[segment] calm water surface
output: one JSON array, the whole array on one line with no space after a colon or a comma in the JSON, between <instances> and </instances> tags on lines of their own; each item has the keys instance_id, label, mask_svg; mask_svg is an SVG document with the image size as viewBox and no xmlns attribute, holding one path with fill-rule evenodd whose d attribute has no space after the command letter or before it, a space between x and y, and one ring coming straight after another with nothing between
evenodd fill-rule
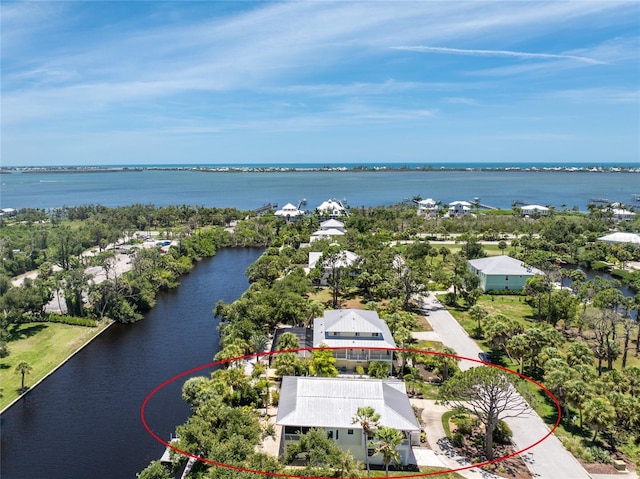
<instances>
[{"instance_id":1,"label":"calm water surface","mask_svg":"<svg viewBox=\"0 0 640 479\"><path fill-rule=\"evenodd\" d=\"M577 172L473 171L434 171L258 172L232 173L177 170L145 170L133 172L73 173L17 173L0 175L0 208L50 208L94 204L112 207L137 203L161 206L186 204L213 207L235 207L241 209L254 209L268 203L282 205L308 199L307 209L313 209L329 198L346 199L351 206L378 206L395 204L418 195L446 203L458 200L471 201L478 196L482 204L500 208L510 208L515 200L534 204L575 207L584 212L590 198L604 198L625 203L633 202L632 194L640 194L640 173L603 172L599 173Z\"/></svg>"},{"instance_id":2,"label":"calm water surface","mask_svg":"<svg viewBox=\"0 0 640 479\"><path fill-rule=\"evenodd\" d=\"M48 479L133 478L153 460L160 458L165 448L148 435L140 420L140 407L146 396L158 385L179 373L210 362L217 350L218 335L212 311L219 298L229 303L240 296L249 286L243 271L261 255L262 249L223 249L212 259L201 261L189 275L183 277L180 286L174 291L159 295L156 307L140 322L130 325L115 324L30 393L1 416L1 463L0 476L4 479ZM189 416L188 406L180 399L180 391L186 377L157 392L148 405L145 417L153 430L161 437L168 439L174 428ZM198 375L206 375L212 371L204 370Z\"/></svg>"}]
</instances>

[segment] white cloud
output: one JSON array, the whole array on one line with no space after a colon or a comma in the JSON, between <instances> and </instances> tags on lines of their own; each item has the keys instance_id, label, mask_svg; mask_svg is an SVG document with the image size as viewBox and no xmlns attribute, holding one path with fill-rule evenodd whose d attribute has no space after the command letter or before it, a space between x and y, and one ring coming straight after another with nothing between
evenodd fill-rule
<instances>
[{"instance_id":1,"label":"white cloud","mask_svg":"<svg viewBox=\"0 0 640 479\"><path fill-rule=\"evenodd\" d=\"M504 50L465 49L444 47L422 46L396 46L398 47L390 47L395 50L399 50L417 52L450 54L459 55L482 56L505 57L513 57L526 60L533 59L568 59L593 64L602 64L604 62L591 58L582 56L563 54L539 53Z\"/></svg>"}]
</instances>

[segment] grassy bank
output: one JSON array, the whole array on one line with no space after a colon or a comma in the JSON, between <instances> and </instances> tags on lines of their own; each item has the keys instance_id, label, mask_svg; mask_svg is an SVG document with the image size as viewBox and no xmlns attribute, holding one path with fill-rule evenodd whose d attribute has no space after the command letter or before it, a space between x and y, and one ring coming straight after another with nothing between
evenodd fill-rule
<instances>
[{"instance_id":1,"label":"grassy bank","mask_svg":"<svg viewBox=\"0 0 640 479\"><path fill-rule=\"evenodd\" d=\"M0 383L2 387L2 396L0 400L0 411L7 406L19 396L21 384L21 375L15 372L16 365L24 361L30 365L32 370L25 378L25 387L31 387L56 368L75 352L105 329L110 323L106 321L102 321L94 328L54 323L24 323L10 326L9 356L0 360Z\"/></svg>"}]
</instances>

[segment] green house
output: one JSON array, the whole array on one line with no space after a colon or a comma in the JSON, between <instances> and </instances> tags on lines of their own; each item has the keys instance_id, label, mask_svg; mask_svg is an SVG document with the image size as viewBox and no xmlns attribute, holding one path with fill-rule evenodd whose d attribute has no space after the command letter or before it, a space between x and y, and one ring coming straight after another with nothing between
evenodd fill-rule
<instances>
[{"instance_id":1,"label":"green house","mask_svg":"<svg viewBox=\"0 0 640 479\"><path fill-rule=\"evenodd\" d=\"M537 274L543 274L541 271L509 256L502 255L471 260L468 261L470 271L479 277L480 281L480 287L483 291L498 290L507 290L518 291L523 290L526 280Z\"/></svg>"}]
</instances>

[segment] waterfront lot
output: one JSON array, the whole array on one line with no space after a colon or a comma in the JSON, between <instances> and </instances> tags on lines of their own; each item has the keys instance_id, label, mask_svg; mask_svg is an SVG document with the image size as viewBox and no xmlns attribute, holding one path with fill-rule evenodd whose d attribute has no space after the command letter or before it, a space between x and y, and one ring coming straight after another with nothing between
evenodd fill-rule
<instances>
[{"instance_id":1,"label":"waterfront lot","mask_svg":"<svg viewBox=\"0 0 640 479\"><path fill-rule=\"evenodd\" d=\"M65 361L69 356L73 354L107 327L111 323L101 320L95 328L53 323L38 322L34 323L24 323L13 325L9 328L10 340L8 344L11 354L0 361L0 384L2 384L2 396L0 400L0 411L6 407L20 395L21 375L15 372L16 365L24 361L32 367L31 373L25 376L25 387L32 387Z\"/></svg>"}]
</instances>

